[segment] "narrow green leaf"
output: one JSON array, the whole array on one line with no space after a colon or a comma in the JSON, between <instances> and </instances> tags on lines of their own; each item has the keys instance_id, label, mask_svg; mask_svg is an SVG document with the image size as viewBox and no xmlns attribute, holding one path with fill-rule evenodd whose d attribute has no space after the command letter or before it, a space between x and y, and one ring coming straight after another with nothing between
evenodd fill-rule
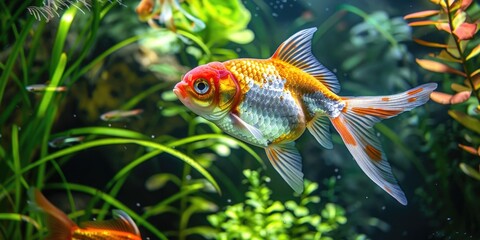
<instances>
[{"instance_id":1,"label":"narrow green leaf","mask_svg":"<svg viewBox=\"0 0 480 240\"><path fill-rule=\"evenodd\" d=\"M465 174L478 180L480 180L480 172L476 170L468 165L464 163L460 163L459 166L460 168Z\"/></svg>"},{"instance_id":2,"label":"narrow green leaf","mask_svg":"<svg viewBox=\"0 0 480 240\"><path fill-rule=\"evenodd\" d=\"M16 213L0 213L0 220L20 221L22 221L27 222L31 224L37 229L41 229L39 223L30 217L28 216Z\"/></svg>"},{"instance_id":3,"label":"narrow green leaf","mask_svg":"<svg viewBox=\"0 0 480 240\"><path fill-rule=\"evenodd\" d=\"M50 83L47 87L54 89L59 86L61 78L65 69L66 64L67 60L67 57L65 53L63 53L60 58L53 73L53 76ZM40 118L44 117L47 110L52 101L53 97L56 92L54 91L46 91L41 101L38 111L37 116Z\"/></svg>"},{"instance_id":4,"label":"narrow green leaf","mask_svg":"<svg viewBox=\"0 0 480 240\"><path fill-rule=\"evenodd\" d=\"M53 159L84 150L94 147L108 145L131 144L135 144L147 147L165 152L185 162L195 169L209 181L215 188L220 195L221 193L221 189L217 183L207 170L190 157L170 147L160 144L153 142L142 140L129 139L115 138L107 138L83 143L67 148L61 150L51 154L33 163L22 169L22 174L28 171Z\"/></svg>"},{"instance_id":5,"label":"narrow green leaf","mask_svg":"<svg viewBox=\"0 0 480 240\"><path fill-rule=\"evenodd\" d=\"M479 120L464 113L456 110L449 110L448 113L449 115L461 124L467 128L480 134L480 120Z\"/></svg>"},{"instance_id":6,"label":"narrow green leaf","mask_svg":"<svg viewBox=\"0 0 480 240\"><path fill-rule=\"evenodd\" d=\"M66 40L69 30L70 27L77 12L77 8L75 7L70 7L65 11L60 20L60 22L55 40L53 47L51 58L50 73L51 76L54 75L54 72L59 61L61 57Z\"/></svg>"},{"instance_id":7,"label":"narrow green leaf","mask_svg":"<svg viewBox=\"0 0 480 240\"><path fill-rule=\"evenodd\" d=\"M466 60L468 60L473 57L474 57L480 53L480 44L479 44L474 48L473 48L469 55L466 58Z\"/></svg>"}]
</instances>

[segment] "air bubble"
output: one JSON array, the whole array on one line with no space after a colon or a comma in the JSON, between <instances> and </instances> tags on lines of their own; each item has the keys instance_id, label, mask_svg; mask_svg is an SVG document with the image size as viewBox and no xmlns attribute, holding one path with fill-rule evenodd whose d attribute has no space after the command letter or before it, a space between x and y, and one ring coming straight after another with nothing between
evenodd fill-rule
<instances>
[{"instance_id":1,"label":"air bubble","mask_svg":"<svg viewBox=\"0 0 480 240\"><path fill-rule=\"evenodd\" d=\"M278 14L276 13L272 13L273 18L274 17L278 17Z\"/></svg>"},{"instance_id":2,"label":"air bubble","mask_svg":"<svg viewBox=\"0 0 480 240\"><path fill-rule=\"evenodd\" d=\"M191 175L187 175L186 178L187 180L191 180Z\"/></svg>"},{"instance_id":3,"label":"air bubble","mask_svg":"<svg viewBox=\"0 0 480 240\"><path fill-rule=\"evenodd\" d=\"M382 206L381 208L382 210L386 210L386 206Z\"/></svg>"},{"instance_id":4,"label":"air bubble","mask_svg":"<svg viewBox=\"0 0 480 240\"><path fill-rule=\"evenodd\" d=\"M153 140L155 137L155 135L152 134L151 137Z\"/></svg>"},{"instance_id":5,"label":"air bubble","mask_svg":"<svg viewBox=\"0 0 480 240\"><path fill-rule=\"evenodd\" d=\"M141 204L137 202L136 205L138 207L142 206L141 205Z\"/></svg>"},{"instance_id":6,"label":"air bubble","mask_svg":"<svg viewBox=\"0 0 480 240\"><path fill-rule=\"evenodd\" d=\"M231 203L231 199L227 199L227 202L230 203Z\"/></svg>"}]
</instances>

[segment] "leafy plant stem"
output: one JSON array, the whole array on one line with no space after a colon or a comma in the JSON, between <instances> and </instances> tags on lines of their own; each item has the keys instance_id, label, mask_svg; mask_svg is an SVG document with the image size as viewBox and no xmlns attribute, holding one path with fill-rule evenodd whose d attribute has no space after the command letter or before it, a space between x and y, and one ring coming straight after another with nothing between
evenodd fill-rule
<instances>
[{"instance_id":1,"label":"leafy plant stem","mask_svg":"<svg viewBox=\"0 0 480 240\"><path fill-rule=\"evenodd\" d=\"M468 80L478 102L480 103L480 91L475 91L475 86L472 79L471 74L467 66L466 61L466 57L460 45L460 39L454 34L453 33L455 29L454 28L452 15L450 11L451 6L448 2L448 0L444 0L447 10L448 14L448 21L450 29L450 33L454 39L455 45L459 53L461 60L461 64L466 75L467 80Z\"/></svg>"}]
</instances>

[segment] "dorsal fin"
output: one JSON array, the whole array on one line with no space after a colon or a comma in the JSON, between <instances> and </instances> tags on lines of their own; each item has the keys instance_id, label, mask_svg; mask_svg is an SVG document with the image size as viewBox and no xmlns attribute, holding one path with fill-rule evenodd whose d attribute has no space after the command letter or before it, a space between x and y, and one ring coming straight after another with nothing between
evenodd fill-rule
<instances>
[{"instance_id":1,"label":"dorsal fin","mask_svg":"<svg viewBox=\"0 0 480 240\"><path fill-rule=\"evenodd\" d=\"M310 29L305 29L298 32L289 38L281 44L271 58L279 59L296 67L313 76L324 84L328 89L337 94L340 90L340 86L336 76L321 64L320 64L311 51L311 42L313 35L317 28L308 28Z\"/></svg>"},{"instance_id":2,"label":"dorsal fin","mask_svg":"<svg viewBox=\"0 0 480 240\"><path fill-rule=\"evenodd\" d=\"M99 221L88 221L80 223L80 227L85 228L91 228L107 230L111 230L131 233L137 236L141 236L139 230L135 223L128 214L121 210L113 210L113 215L114 219Z\"/></svg>"}]
</instances>

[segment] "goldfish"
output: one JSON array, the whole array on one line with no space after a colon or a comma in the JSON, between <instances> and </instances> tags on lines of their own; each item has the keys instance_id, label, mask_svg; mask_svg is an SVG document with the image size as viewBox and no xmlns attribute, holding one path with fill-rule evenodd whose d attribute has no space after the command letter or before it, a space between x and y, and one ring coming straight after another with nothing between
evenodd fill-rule
<instances>
[{"instance_id":1,"label":"goldfish","mask_svg":"<svg viewBox=\"0 0 480 240\"><path fill-rule=\"evenodd\" d=\"M27 86L25 88L27 91L37 93L49 91L59 92L63 92L67 91L67 87L63 86L53 87L51 87L45 84L35 84Z\"/></svg>"},{"instance_id":2,"label":"goldfish","mask_svg":"<svg viewBox=\"0 0 480 240\"><path fill-rule=\"evenodd\" d=\"M438 86L434 83L424 84L402 93L386 96L339 97L340 86L336 76L316 59L311 50L311 40L317 28L310 28L299 31L281 44L269 59L235 59L222 62L212 62L195 68L186 73L180 82L175 85L173 91L184 105L198 115L214 123L226 133L243 141L265 149L267 157L275 169L294 191L299 193L303 192L302 158L294 143L307 129L320 145L328 149L333 149L330 131L330 122L341 137L347 148L359 166L369 178L403 205L407 205L407 200L392 172L390 165L373 128L374 124L380 121L410 110L427 102L430 94Z\"/></svg>"},{"instance_id":3,"label":"goldfish","mask_svg":"<svg viewBox=\"0 0 480 240\"><path fill-rule=\"evenodd\" d=\"M31 189L29 193L34 209L40 210L46 214L47 226L49 234L45 239L48 240L73 240L77 239L88 240L96 240L100 239L109 240L142 240L141 235L138 228L133 220L123 210L114 210L113 213L114 219L101 221L90 221L82 222L80 226L68 218L66 214L56 207L37 189Z\"/></svg>"},{"instance_id":4,"label":"goldfish","mask_svg":"<svg viewBox=\"0 0 480 240\"><path fill-rule=\"evenodd\" d=\"M143 109L134 109L132 110L127 111L125 110L116 110L110 111L101 115L100 118L101 120L106 121L122 121L127 120L128 117L131 117L141 115L139 114L143 113Z\"/></svg>"}]
</instances>

